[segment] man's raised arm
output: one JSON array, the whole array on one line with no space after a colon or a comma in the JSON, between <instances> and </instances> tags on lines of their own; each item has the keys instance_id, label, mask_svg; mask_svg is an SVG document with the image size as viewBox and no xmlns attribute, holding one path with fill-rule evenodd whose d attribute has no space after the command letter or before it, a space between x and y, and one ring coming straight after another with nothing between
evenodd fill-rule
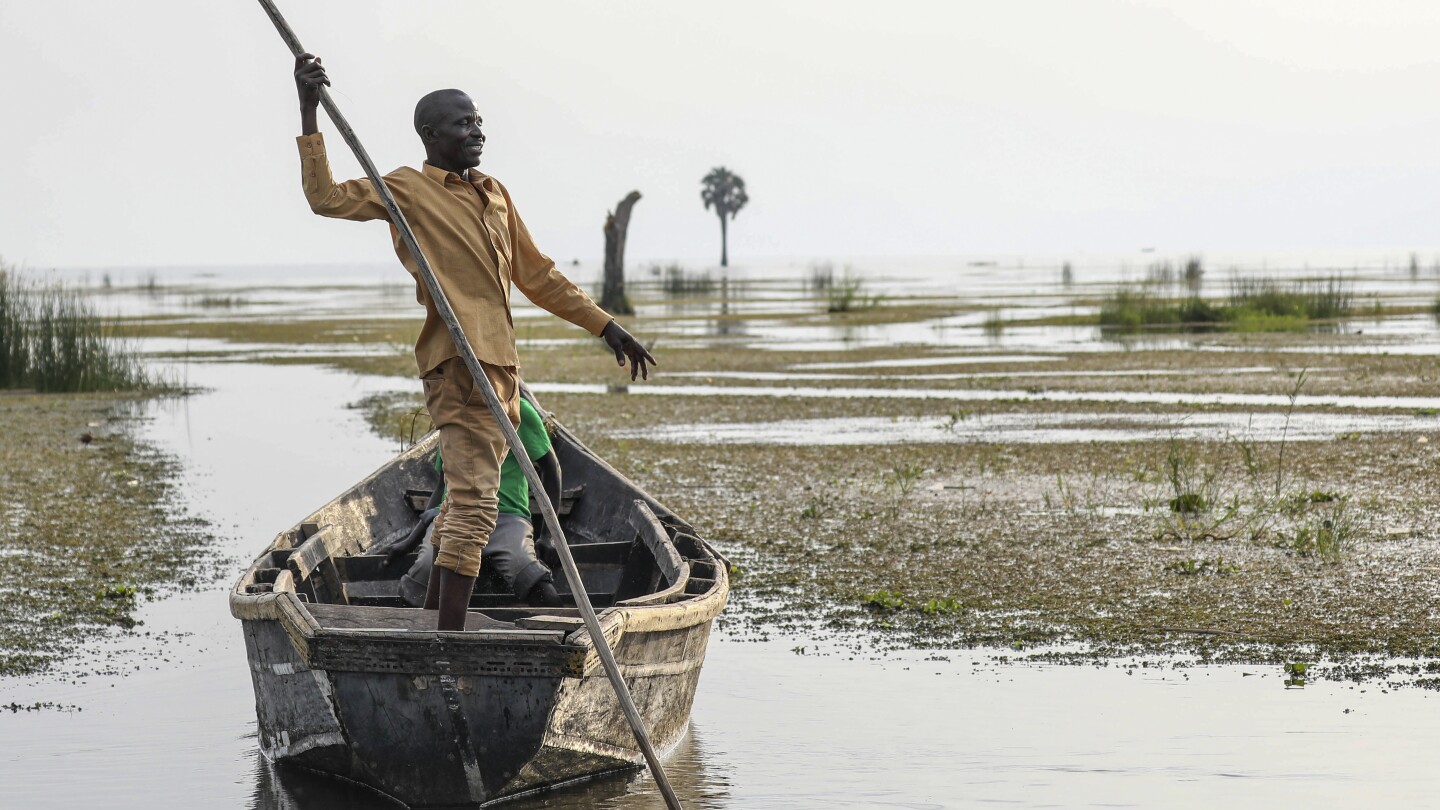
<instances>
[{"instance_id":1,"label":"man's raised arm","mask_svg":"<svg viewBox=\"0 0 1440 810\"><path fill-rule=\"evenodd\" d=\"M294 74L301 107L302 135L297 139L301 160L302 186L312 211L320 215L357 221L388 219L388 213L368 179L353 180L338 184L333 181L322 135L318 131L317 116L321 87L331 85L320 59L306 52L296 58Z\"/></svg>"}]
</instances>

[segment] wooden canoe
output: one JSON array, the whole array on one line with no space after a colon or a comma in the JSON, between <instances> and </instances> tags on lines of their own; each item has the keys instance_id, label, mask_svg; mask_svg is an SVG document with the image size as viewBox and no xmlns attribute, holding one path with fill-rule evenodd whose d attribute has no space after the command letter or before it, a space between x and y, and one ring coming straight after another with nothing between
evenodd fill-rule
<instances>
[{"instance_id":1,"label":"wooden canoe","mask_svg":"<svg viewBox=\"0 0 1440 810\"><path fill-rule=\"evenodd\" d=\"M433 463L437 439L432 434L275 539L237 581L229 596L232 615L241 620L256 698L260 747L267 759L348 779L372 787L414 808L477 807L644 763L640 752L575 607L536 609L525 606L482 572L464 632L436 632L434 613L405 606L398 583L413 557L386 568L381 554L366 554L406 535L418 519L418 508L437 483ZM657 750L668 751L684 737L713 619L728 600L728 564L691 528L557 425L553 442L568 485L561 518L587 590ZM568 587L557 571L556 588L568 596Z\"/></svg>"}]
</instances>

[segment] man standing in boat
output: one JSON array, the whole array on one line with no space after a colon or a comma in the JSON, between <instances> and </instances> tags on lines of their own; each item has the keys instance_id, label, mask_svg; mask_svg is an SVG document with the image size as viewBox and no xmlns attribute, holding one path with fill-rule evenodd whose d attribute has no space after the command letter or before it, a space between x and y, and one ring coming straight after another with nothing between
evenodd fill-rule
<instances>
[{"instance_id":1,"label":"man standing in boat","mask_svg":"<svg viewBox=\"0 0 1440 810\"><path fill-rule=\"evenodd\" d=\"M621 366L630 361L632 377L648 378L647 364L656 364L649 352L539 252L503 184L475 170L485 143L481 116L469 96L458 90L438 90L419 99L413 123L427 153L422 169L398 168L384 178L414 232L477 357L514 425L519 426L519 365L509 304L511 282L537 305L605 340ZM425 608L438 610L438 630L462 630L483 549L495 527L501 466L507 446L420 278L416 263L392 225L396 254L417 282L417 299L426 307L426 317L415 350L429 413L440 435L448 495L435 525L437 587L430 588ZM334 183L316 118L321 86L330 84L320 60L307 53L296 58L295 76L301 107L302 136L298 138L304 193L314 213L354 221L389 220L385 206L367 178Z\"/></svg>"}]
</instances>

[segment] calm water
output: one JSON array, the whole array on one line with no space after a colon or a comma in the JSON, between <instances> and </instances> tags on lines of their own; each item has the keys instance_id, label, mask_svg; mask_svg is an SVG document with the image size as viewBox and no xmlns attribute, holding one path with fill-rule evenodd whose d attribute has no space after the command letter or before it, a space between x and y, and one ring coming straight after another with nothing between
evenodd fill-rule
<instances>
[{"instance_id":1,"label":"calm water","mask_svg":"<svg viewBox=\"0 0 1440 810\"><path fill-rule=\"evenodd\" d=\"M1278 670L1250 667L1051 667L974 651L876 655L856 640L743 636L721 619L701 681L690 734L670 760L671 777L689 808L1204 807L1434 807L1440 779L1431 763L1440 746L1440 696L1418 690L1319 682L1287 691ZM0 680L0 704L50 701L79 710L0 713L0 808L226 808L330 810L393 807L387 801L336 782L267 765L257 751L252 689L239 628L225 603L228 581L143 606L144 630L169 632L164 642L113 637L67 674L29 682ZM150 405L142 435L184 463L187 506L211 520L221 538L213 552L239 569L275 535L385 461L397 448L372 434L350 402L409 383L293 365L246 362L297 351L295 346L156 340L142 346L155 355L224 355L235 363L184 363L176 375L205 393ZM1139 393L934 390L924 387L928 373L961 380L945 358L915 359L887 389L806 387L860 367L838 360L776 371L775 387L686 385L675 379L631 391L659 394L939 397L949 400L1039 396L1072 404L1073 413L997 416L949 425L935 419L810 421L780 430L850 442L943 441L1048 436L1050 441L1152 438L1179 430L1203 437L1250 430L1267 437L1279 426L1270 415L1250 419L1243 409L1284 403L1270 393L1206 396L1236 409L1187 417L1085 414L1084 404L1118 401L1172 404L1189 396L1157 389ZM113 271L109 311L202 318L300 317L415 318L412 290L398 268L357 271L315 269L266 275L248 269L156 274L162 290L119 289L145 281L148 270ZM751 321L695 328L685 339L785 348L844 349L894 341L979 350L964 363L1035 361L1042 376L1058 352L1127 350L1086 328L1013 328L987 335L981 318L969 315L922 323L855 329ZM856 263L893 294L966 293L998 306L1064 307L1056 258L991 266L970 260ZM1347 416L1325 413L1338 398L1300 398L1289 438L1324 439L1341 432L1433 432L1433 419L1374 411L1440 407L1440 397L1351 397L1344 404L1373 412ZM636 774L508 806L585 810L664 807L648 778ZM1359 267L1357 288L1429 301L1440 283L1432 269L1411 279L1400 255L1333 257L1334 268ZM1374 326L1390 343L1335 349L1440 354L1435 320L1412 317ZM736 270L749 312L773 311L794 295L766 285L804 272L803 262ZM1148 255L1117 262L1076 260L1076 285L1103 286L1143 277ZM1282 276L1307 272L1299 260L1243 256L1236 263ZM677 441L737 440L710 425L672 426L665 437ZM234 309L200 307L204 295L246 299ZM395 350L360 344L317 350L326 355ZM681 319L687 306L659 303L653 314ZM750 441L776 426L739 425ZM118 675L91 676L97 662ZM99 289L104 271L89 271L89 281Z\"/></svg>"}]
</instances>

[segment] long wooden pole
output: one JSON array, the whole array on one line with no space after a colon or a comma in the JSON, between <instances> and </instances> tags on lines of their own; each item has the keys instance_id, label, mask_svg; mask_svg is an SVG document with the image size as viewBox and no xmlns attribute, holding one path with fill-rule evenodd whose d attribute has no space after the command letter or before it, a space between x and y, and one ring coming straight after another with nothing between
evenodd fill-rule
<instances>
[{"instance_id":1,"label":"long wooden pole","mask_svg":"<svg viewBox=\"0 0 1440 810\"><path fill-rule=\"evenodd\" d=\"M354 153L383 203L414 259L437 312L445 323L459 352L504 436L513 456L523 471L533 491L544 493L544 487L517 433L480 364L404 215L355 133L332 99L326 87L320 86L320 101L330 118ZM653 776L671 810L680 810L681 806L671 786L600 625L554 509L548 498L540 496L537 501L561 561L563 569L589 634ZM272 0L258 0L295 57L306 52Z\"/></svg>"}]
</instances>

